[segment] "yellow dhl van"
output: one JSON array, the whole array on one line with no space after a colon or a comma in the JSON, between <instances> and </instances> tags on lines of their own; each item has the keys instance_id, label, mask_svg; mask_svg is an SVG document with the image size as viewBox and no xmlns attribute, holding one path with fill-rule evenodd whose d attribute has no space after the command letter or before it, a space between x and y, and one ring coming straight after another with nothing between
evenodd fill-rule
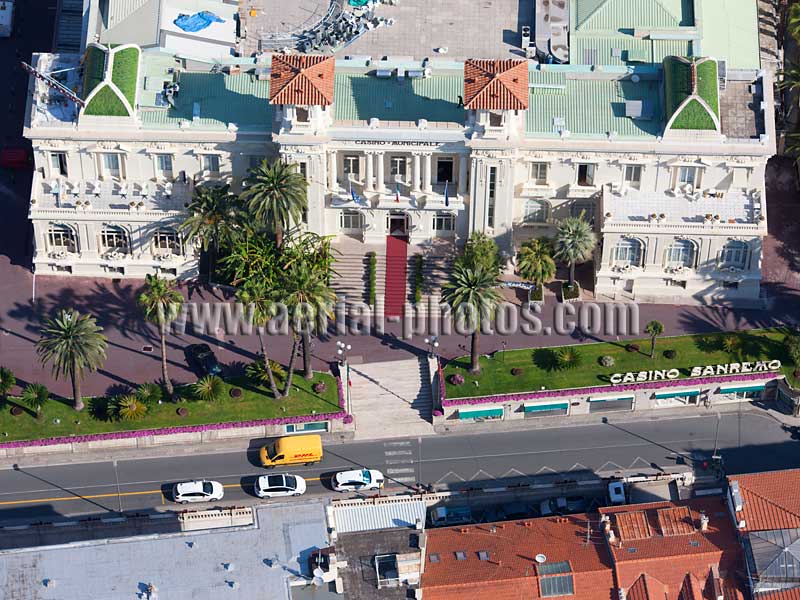
<instances>
[{"instance_id":1,"label":"yellow dhl van","mask_svg":"<svg viewBox=\"0 0 800 600\"><path fill-rule=\"evenodd\" d=\"M312 434L283 437L279 438L260 449L260 459L262 466L267 467L300 464L310 464L320 461L323 456L321 436Z\"/></svg>"}]
</instances>

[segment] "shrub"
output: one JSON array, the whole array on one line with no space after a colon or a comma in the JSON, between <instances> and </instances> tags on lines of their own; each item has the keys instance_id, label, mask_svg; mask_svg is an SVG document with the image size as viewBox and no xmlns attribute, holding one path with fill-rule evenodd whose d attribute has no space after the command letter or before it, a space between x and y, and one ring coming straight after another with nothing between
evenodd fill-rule
<instances>
[{"instance_id":1,"label":"shrub","mask_svg":"<svg viewBox=\"0 0 800 600\"><path fill-rule=\"evenodd\" d=\"M678 354L676 350L672 349L668 349L663 352L664 357L667 359L672 360L676 358Z\"/></svg>"},{"instance_id":2,"label":"shrub","mask_svg":"<svg viewBox=\"0 0 800 600\"><path fill-rule=\"evenodd\" d=\"M443 415L443 411L439 409L435 409L434 411L433 409L432 415L435 417L442 417Z\"/></svg>"},{"instance_id":3,"label":"shrub","mask_svg":"<svg viewBox=\"0 0 800 600\"><path fill-rule=\"evenodd\" d=\"M234 387L230 389L229 394L231 398L237 399L241 398L243 394L242 389Z\"/></svg>"},{"instance_id":4,"label":"shrub","mask_svg":"<svg viewBox=\"0 0 800 600\"><path fill-rule=\"evenodd\" d=\"M800 334L789 334L785 336L783 343L787 353L792 360L792 361L796 366L800 366Z\"/></svg>"},{"instance_id":5,"label":"shrub","mask_svg":"<svg viewBox=\"0 0 800 600\"><path fill-rule=\"evenodd\" d=\"M344 424L352 424L354 420L354 416L350 414L346 414L343 418L342 420Z\"/></svg>"},{"instance_id":6,"label":"shrub","mask_svg":"<svg viewBox=\"0 0 800 600\"><path fill-rule=\"evenodd\" d=\"M34 383L27 386L23 391L21 399L26 405L38 415L41 413L43 407L48 401L50 397L49 390L42 384L38 383Z\"/></svg>"},{"instance_id":7,"label":"shrub","mask_svg":"<svg viewBox=\"0 0 800 600\"><path fill-rule=\"evenodd\" d=\"M734 354L740 349L742 344L741 339L737 334L725 334L722 339L722 347L724 351L730 354Z\"/></svg>"},{"instance_id":8,"label":"shrub","mask_svg":"<svg viewBox=\"0 0 800 600\"><path fill-rule=\"evenodd\" d=\"M627 351L633 353L638 352L640 351L640 347L638 344L632 343L631 344L627 344L625 348L626 350Z\"/></svg>"},{"instance_id":9,"label":"shrub","mask_svg":"<svg viewBox=\"0 0 800 600\"><path fill-rule=\"evenodd\" d=\"M185 407L181 407L176 410L177 415L181 417L186 417L188 414L188 409Z\"/></svg>"},{"instance_id":10,"label":"shrub","mask_svg":"<svg viewBox=\"0 0 800 600\"><path fill-rule=\"evenodd\" d=\"M450 384L455 385L460 385L464 384L464 379L463 375L459 374L453 374L449 376L448 380Z\"/></svg>"},{"instance_id":11,"label":"shrub","mask_svg":"<svg viewBox=\"0 0 800 600\"><path fill-rule=\"evenodd\" d=\"M136 398L138 399L146 405L151 405L156 404L163 399L163 391L160 385L151 382L142 384L138 387L135 393Z\"/></svg>"},{"instance_id":12,"label":"shrub","mask_svg":"<svg viewBox=\"0 0 800 600\"><path fill-rule=\"evenodd\" d=\"M419 254L415 258L414 288L414 300L418 305L422 300L423 271L424 267L424 259L423 255Z\"/></svg>"},{"instance_id":13,"label":"shrub","mask_svg":"<svg viewBox=\"0 0 800 600\"><path fill-rule=\"evenodd\" d=\"M194 384L193 390L197 398L201 400L211 402L220 400L225 392L225 385L223 380L219 377L215 375L207 375Z\"/></svg>"},{"instance_id":14,"label":"shrub","mask_svg":"<svg viewBox=\"0 0 800 600\"><path fill-rule=\"evenodd\" d=\"M369 263L368 297L368 301L371 306L375 306L376 302L376 298L377 286L376 282L377 274L377 258L375 252L370 252L368 256Z\"/></svg>"},{"instance_id":15,"label":"shrub","mask_svg":"<svg viewBox=\"0 0 800 600\"><path fill-rule=\"evenodd\" d=\"M13 406L12 406L10 410L10 414L13 416L19 416L23 414L23 409L19 406L15 405Z\"/></svg>"},{"instance_id":16,"label":"shrub","mask_svg":"<svg viewBox=\"0 0 800 600\"><path fill-rule=\"evenodd\" d=\"M109 421L114 417L110 401L107 397L94 397L89 400L89 411L93 418L99 421Z\"/></svg>"},{"instance_id":17,"label":"shrub","mask_svg":"<svg viewBox=\"0 0 800 600\"><path fill-rule=\"evenodd\" d=\"M147 414L147 405L134 395L125 395L114 398L114 409L116 417L120 420L125 421L134 421L141 420Z\"/></svg>"},{"instance_id":18,"label":"shrub","mask_svg":"<svg viewBox=\"0 0 800 600\"><path fill-rule=\"evenodd\" d=\"M571 347L566 347L560 349L556 354L556 358L557 364L560 369L572 369L577 367L582 361L582 357L577 348Z\"/></svg>"},{"instance_id":19,"label":"shrub","mask_svg":"<svg viewBox=\"0 0 800 600\"><path fill-rule=\"evenodd\" d=\"M256 360L248 365L245 369L246 374L250 379L259 383L268 383L269 380L267 372L264 365L263 360ZM269 360L269 364L274 378L278 380L285 380L286 372L283 366L275 360Z\"/></svg>"},{"instance_id":20,"label":"shrub","mask_svg":"<svg viewBox=\"0 0 800 600\"><path fill-rule=\"evenodd\" d=\"M600 364L604 367L609 368L614 366L615 362L615 358L609 355L603 355L599 360Z\"/></svg>"},{"instance_id":21,"label":"shrub","mask_svg":"<svg viewBox=\"0 0 800 600\"><path fill-rule=\"evenodd\" d=\"M793 376L798 379L800 379L800 369L796 369L793 373Z\"/></svg>"},{"instance_id":22,"label":"shrub","mask_svg":"<svg viewBox=\"0 0 800 600\"><path fill-rule=\"evenodd\" d=\"M0 400L5 400L7 395L16 384L16 379L14 373L6 367L0 367Z\"/></svg>"},{"instance_id":23,"label":"shrub","mask_svg":"<svg viewBox=\"0 0 800 600\"><path fill-rule=\"evenodd\" d=\"M319 394L323 393L327 390L327 386L324 382L321 382L313 384L312 388L315 393Z\"/></svg>"},{"instance_id":24,"label":"shrub","mask_svg":"<svg viewBox=\"0 0 800 600\"><path fill-rule=\"evenodd\" d=\"M562 284L562 296L564 300L569 300L578 299L580 296L580 286L576 283L571 286L569 284L565 283Z\"/></svg>"},{"instance_id":25,"label":"shrub","mask_svg":"<svg viewBox=\"0 0 800 600\"><path fill-rule=\"evenodd\" d=\"M523 371L523 369L518 367L515 367L511 369L511 375L517 377L522 375Z\"/></svg>"}]
</instances>

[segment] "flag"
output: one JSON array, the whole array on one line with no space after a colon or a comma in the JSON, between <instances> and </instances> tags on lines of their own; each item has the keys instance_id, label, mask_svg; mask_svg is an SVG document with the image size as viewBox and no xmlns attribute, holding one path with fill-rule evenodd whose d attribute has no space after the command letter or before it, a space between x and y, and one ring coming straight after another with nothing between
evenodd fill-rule
<instances>
[{"instance_id":1,"label":"flag","mask_svg":"<svg viewBox=\"0 0 800 600\"><path fill-rule=\"evenodd\" d=\"M399 203L400 201L400 195L399 182L396 182L395 198L395 202Z\"/></svg>"},{"instance_id":2,"label":"flag","mask_svg":"<svg viewBox=\"0 0 800 600\"><path fill-rule=\"evenodd\" d=\"M353 202L358 203L358 198L352 186L352 180L350 180L349 183L350 188L350 192Z\"/></svg>"},{"instance_id":3,"label":"flag","mask_svg":"<svg viewBox=\"0 0 800 600\"><path fill-rule=\"evenodd\" d=\"M445 206L449 208L449 200L448 187L449 181L447 180L446 179L444 191L445 201Z\"/></svg>"}]
</instances>

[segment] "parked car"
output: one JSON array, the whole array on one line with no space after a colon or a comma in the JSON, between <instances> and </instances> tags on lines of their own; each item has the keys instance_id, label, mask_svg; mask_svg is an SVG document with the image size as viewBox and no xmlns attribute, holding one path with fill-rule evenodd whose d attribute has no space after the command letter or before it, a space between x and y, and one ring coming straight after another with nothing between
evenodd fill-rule
<instances>
[{"instance_id":1,"label":"parked car","mask_svg":"<svg viewBox=\"0 0 800 600\"><path fill-rule=\"evenodd\" d=\"M608 484L608 496L611 505L621 505L626 503L624 485L622 481L613 481Z\"/></svg>"},{"instance_id":2,"label":"parked car","mask_svg":"<svg viewBox=\"0 0 800 600\"><path fill-rule=\"evenodd\" d=\"M343 471L335 474L332 479L333 489L340 492L378 490L382 488L384 484L384 475L379 471L371 469L358 469L356 470Z\"/></svg>"},{"instance_id":3,"label":"parked car","mask_svg":"<svg viewBox=\"0 0 800 600\"><path fill-rule=\"evenodd\" d=\"M301 477L288 474L273 474L269 475L260 476L255 483L255 494L260 498L268 498L292 496L299 496L306 492L306 481Z\"/></svg>"},{"instance_id":4,"label":"parked car","mask_svg":"<svg viewBox=\"0 0 800 600\"><path fill-rule=\"evenodd\" d=\"M206 344L194 344L186 347L185 352L187 360L191 365L201 370L204 375L221 375L222 371L222 367L210 347Z\"/></svg>"},{"instance_id":5,"label":"parked car","mask_svg":"<svg viewBox=\"0 0 800 600\"><path fill-rule=\"evenodd\" d=\"M559 515L584 511L587 505L585 499L579 496L564 497L562 496L543 500L540 504L540 512L541 516Z\"/></svg>"},{"instance_id":6,"label":"parked car","mask_svg":"<svg viewBox=\"0 0 800 600\"><path fill-rule=\"evenodd\" d=\"M26 170L32 170L33 166L33 160L30 152L27 148L19 147L7 147L0 149L0 168Z\"/></svg>"},{"instance_id":7,"label":"parked car","mask_svg":"<svg viewBox=\"0 0 800 600\"><path fill-rule=\"evenodd\" d=\"M197 502L217 501L222 499L224 495L224 490L222 484L215 481L199 480L177 483L173 489L173 500L178 503L183 504Z\"/></svg>"}]
</instances>

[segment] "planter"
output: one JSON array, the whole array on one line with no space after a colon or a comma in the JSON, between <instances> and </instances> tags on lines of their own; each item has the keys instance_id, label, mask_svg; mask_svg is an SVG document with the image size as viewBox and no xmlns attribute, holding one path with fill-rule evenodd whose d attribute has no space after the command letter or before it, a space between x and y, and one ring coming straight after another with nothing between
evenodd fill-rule
<instances>
[{"instance_id":1,"label":"planter","mask_svg":"<svg viewBox=\"0 0 800 600\"><path fill-rule=\"evenodd\" d=\"M16 417L22 415L24 411L21 407L15 405L11 407L10 412L11 415Z\"/></svg>"},{"instance_id":2,"label":"planter","mask_svg":"<svg viewBox=\"0 0 800 600\"><path fill-rule=\"evenodd\" d=\"M241 389L239 388L231 388L229 392L230 397L234 399L238 399L242 397L243 393Z\"/></svg>"},{"instance_id":3,"label":"planter","mask_svg":"<svg viewBox=\"0 0 800 600\"><path fill-rule=\"evenodd\" d=\"M188 409L185 407L181 407L176 410L176 414L181 417L186 417L188 414Z\"/></svg>"},{"instance_id":4,"label":"planter","mask_svg":"<svg viewBox=\"0 0 800 600\"><path fill-rule=\"evenodd\" d=\"M580 301L581 297L581 289L579 284L576 281L575 284L571 287L564 283L562 283L561 293L562 301L566 303Z\"/></svg>"},{"instance_id":5,"label":"planter","mask_svg":"<svg viewBox=\"0 0 800 600\"><path fill-rule=\"evenodd\" d=\"M319 393L323 393L327 390L327 386L324 384L326 383L319 382L321 383L316 383L312 386L312 390L316 393L321 394Z\"/></svg>"}]
</instances>

